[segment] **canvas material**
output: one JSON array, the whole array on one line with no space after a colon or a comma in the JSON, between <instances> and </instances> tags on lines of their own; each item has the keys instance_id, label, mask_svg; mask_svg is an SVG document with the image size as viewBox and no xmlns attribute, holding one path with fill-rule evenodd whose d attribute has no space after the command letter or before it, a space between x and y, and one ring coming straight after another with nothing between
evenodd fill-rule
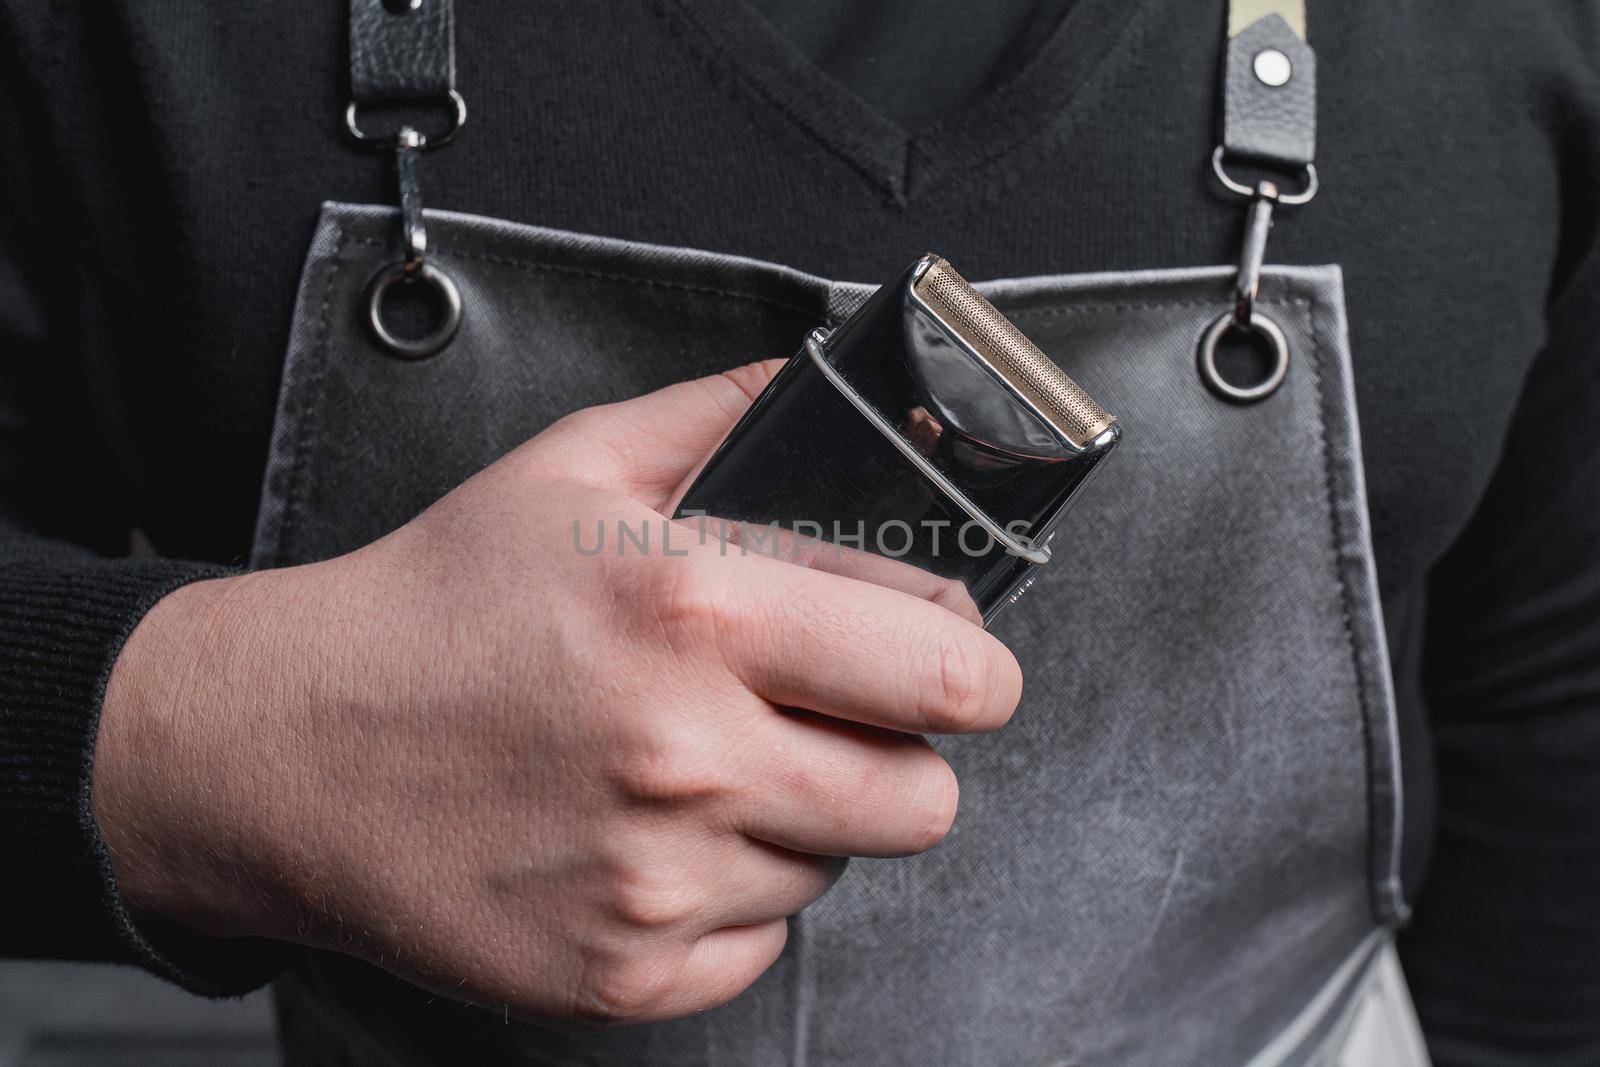
<instances>
[{"instance_id":1,"label":"canvas material","mask_svg":"<svg viewBox=\"0 0 1600 1067\"><path fill-rule=\"evenodd\" d=\"M1125 441L1064 521L1051 565L994 627L1023 663L1027 692L1013 723L994 735L936 741L962 780L962 811L947 841L914 859L854 861L836 888L796 919L782 959L733 1004L684 1021L582 1036L550 1032L419 992L363 963L313 952L279 985L290 1062L712 1065L959 1064L1245 1064L1273 1046L1381 928L1402 914L1397 867L1399 796L1394 710L1371 556L1340 272L1334 267L1268 267L1257 304L1290 338L1292 369L1279 393L1243 408L1217 400L1195 374L1196 339L1229 302L1230 267L1020 278L977 286L1123 422ZM737 257L587 236L450 213L429 213L430 258L456 280L467 308L458 338L441 356L412 363L382 354L363 329L365 282L398 255L398 219L389 208L327 204L304 269L262 500L253 562L267 567L330 557L381 536L562 414L759 358L792 355L809 327L838 321L871 290ZM1324 1042L1333 1018L1274 1055L1280 1063L1306 1062Z\"/></svg>"}]
</instances>

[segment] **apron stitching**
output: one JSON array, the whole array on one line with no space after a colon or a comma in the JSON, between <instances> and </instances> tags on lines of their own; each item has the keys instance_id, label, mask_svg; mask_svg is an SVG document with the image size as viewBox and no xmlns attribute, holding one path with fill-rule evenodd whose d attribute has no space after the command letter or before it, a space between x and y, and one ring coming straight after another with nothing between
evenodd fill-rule
<instances>
[{"instance_id":1,"label":"apron stitching","mask_svg":"<svg viewBox=\"0 0 1600 1067\"><path fill-rule=\"evenodd\" d=\"M792 311L820 320L824 316L815 308L802 307L757 294L636 277L618 273L590 270L496 254L450 248L429 252L430 256L441 256L515 266L535 270L563 273L606 280L757 302ZM353 238L355 243L382 248L392 247L388 242L370 238Z\"/></svg>"},{"instance_id":2,"label":"apron stitching","mask_svg":"<svg viewBox=\"0 0 1600 1067\"><path fill-rule=\"evenodd\" d=\"M1007 317L1070 315L1087 312L1122 312L1140 310L1163 310L1202 307L1213 308L1218 305L1215 298L1175 302L1130 303L1071 305L1037 308L1024 308L1006 311ZM1256 306L1292 306L1300 308L1310 308L1311 302L1304 298L1280 298L1276 299L1257 299Z\"/></svg>"},{"instance_id":3,"label":"apron stitching","mask_svg":"<svg viewBox=\"0 0 1600 1067\"><path fill-rule=\"evenodd\" d=\"M1384 921L1383 909L1378 906L1377 883L1377 813L1374 793L1375 779L1371 708L1366 673L1353 619L1343 537L1345 533L1338 502L1335 470L1329 453L1327 403L1321 368L1323 349L1316 316L1309 311L1310 303L1305 301L1305 319L1313 350L1312 370L1318 406L1318 439L1321 452L1333 554L1332 560L1339 592L1341 616L1351 655L1351 662L1360 710L1365 774L1364 788L1367 804L1366 865L1366 883L1369 907L1380 922Z\"/></svg>"},{"instance_id":4,"label":"apron stitching","mask_svg":"<svg viewBox=\"0 0 1600 1067\"><path fill-rule=\"evenodd\" d=\"M335 222L335 245L329 256L323 299L319 312L317 335L312 347L316 371L314 379L307 384L308 405L301 407L301 416L289 478L284 493L286 501L273 563L289 555L289 545L299 505L299 491L317 413L322 409L328 368L327 348L331 330L331 305L335 290L334 282L342 265L342 255L348 236L343 226Z\"/></svg>"}]
</instances>

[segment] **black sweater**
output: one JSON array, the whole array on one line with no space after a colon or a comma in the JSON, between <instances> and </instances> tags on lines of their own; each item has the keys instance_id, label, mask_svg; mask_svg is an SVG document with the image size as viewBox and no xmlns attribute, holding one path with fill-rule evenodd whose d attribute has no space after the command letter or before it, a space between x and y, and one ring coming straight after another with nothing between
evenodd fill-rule
<instances>
[{"instance_id":1,"label":"black sweater","mask_svg":"<svg viewBox=\"0 0 1600 1067\"><path fill-rule=\"evenodd\" d=\"M1490 1050L1600 1058L1600 183L1600 9L1584 0L1388 2L1312 2L1309 33L1319 58L1321 195L1273 230L1272 261L1344 265L1374 536L1401 711L1407 800L1406 873L1418 910L1402 949L1435 1053L1442 1062L1489 1062ZM271 5L0 0L0 834L0 952L140 961L201 991L242 990L271 973L271 953L225 945L150 946L121 909L86 801L101 689L126 633L167 589L246 558L300 261L321 200L393 202L386 162L345 141L343 5L293 0ZM1063 26L944 117L899 110L870 71L918 61L881 34L865 62L784 15L786 38L738 0L476 0L459 14L460 85L473 110L468 131L425 164L430 205L576 230L751 255L840 278L881 279L917 250L937 246L973 277L1220 263L1234 259L1242 214L1208 177L1223 19L1221 0L1075 0ZM124 559L136 527L164 559Z\"/></svg>"}]
</instances>

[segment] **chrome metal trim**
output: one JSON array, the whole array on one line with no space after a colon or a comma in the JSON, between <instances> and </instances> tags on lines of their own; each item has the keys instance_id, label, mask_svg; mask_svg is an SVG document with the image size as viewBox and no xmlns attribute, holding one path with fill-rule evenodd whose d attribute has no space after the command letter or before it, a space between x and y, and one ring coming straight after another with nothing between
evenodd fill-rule
<instances>
[{"instance_id":1,"label":"chrome metal trim","mask_svg":"<svg viewBox=\"0 0 1600 1067\"><path fill-rule=\"evenodd\" d=\"M1039 547L1010 533L985 512L908 442L878 411L865 401L831 365L821 350L827 334L820 330L812 330L806 338L805 349L812 361L827 380L861 414L910 462L956 505L995 539L1008 553L1037 565L1049 563L1051 556L1048 546Z\"/></svg>"}]
</instances>

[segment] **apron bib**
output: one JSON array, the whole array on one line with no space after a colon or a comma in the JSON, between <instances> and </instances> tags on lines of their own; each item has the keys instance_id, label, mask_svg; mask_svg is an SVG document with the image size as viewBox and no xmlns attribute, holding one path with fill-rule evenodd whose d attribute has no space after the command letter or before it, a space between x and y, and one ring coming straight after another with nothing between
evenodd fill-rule
<instances>
[{"instance_id":1,"label":"apron bib","mask_svg":"<svg viewBox=\"0 0 1600 1067\"><path fill-rule=\"evenodd\" d=\"M290 1063L472 1063L701 1065L1220 1064L1324 1062L1371 986L1399 914L1397 733L1368 530L1340 271L1333 266L1265 268L1253 301L1281 328L1294 361L1277 392L1257 404L1227 403L1196 374L1196 346L1232 298L1233 267L1001 279L977 287L1123 422L1128 435L1092 491L1064 520L1056 559L995 628L1023 664L1027 691L1013 722L993 736L937 740L962 781L962 810L948 839L911 860L855 860L835 888L795 919L786 953L749 991L725 1007L677 1022L579 1036L548 1031L431 996L352 958L311 951L279 985L284 1037ZM326 204L304 268L252 559L267 568L327 558L378 538L565 413L760 358L792 355L810 327L835 324L871 290L748 259L575 234L444 212L428 212L429 260L450 275L467 310L448 349L430 359L394 359L364 328L365 287L401 254L400 224L392 209ZM1089 626L1075 606L1090 600L1102 606Z\"/></svg>"}]
</instances>

